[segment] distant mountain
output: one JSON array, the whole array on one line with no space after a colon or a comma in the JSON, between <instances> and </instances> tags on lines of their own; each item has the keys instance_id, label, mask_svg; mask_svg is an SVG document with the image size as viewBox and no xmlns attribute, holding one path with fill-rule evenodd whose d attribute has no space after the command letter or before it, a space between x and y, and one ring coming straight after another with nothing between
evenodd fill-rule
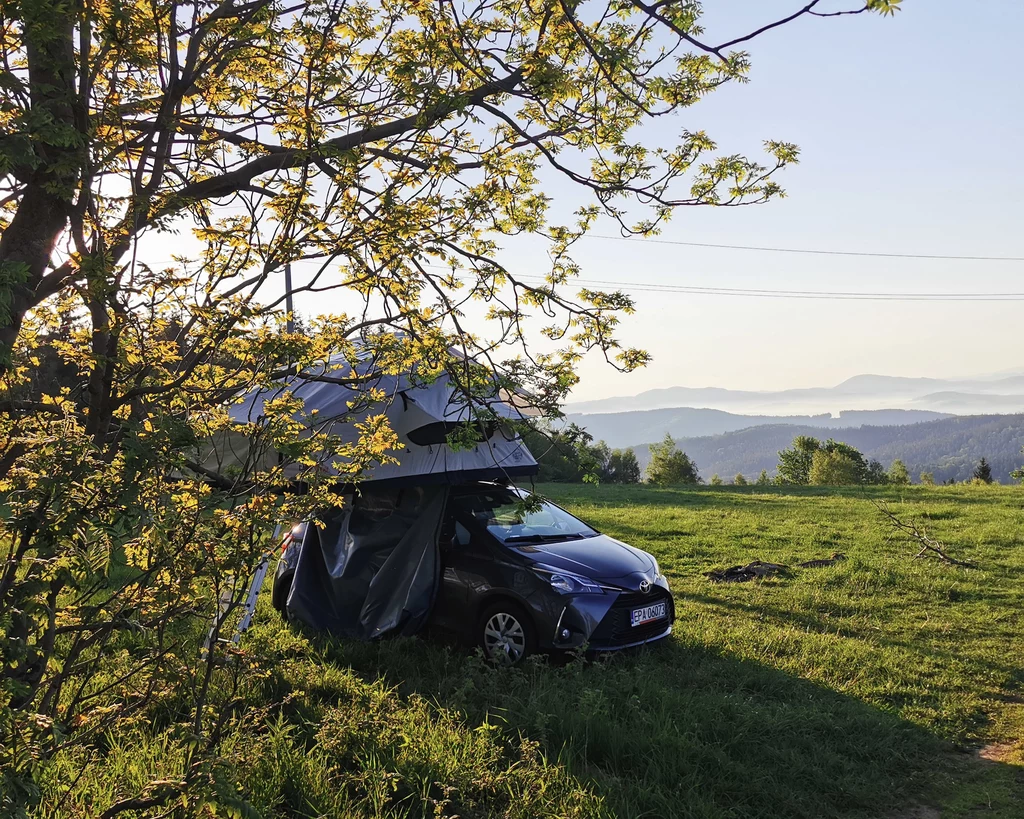
<instances>
[{"instance_id":1,"label":"distant mountain","mask_svg":"<svg viewBox=\"0 0 1024 819\"><path fill-rule=\"evenodd\" d=\"M930 411L897 409L891 410L857 410L840 412L837 418L830 414L781 416L765 415L741 415L720 410L685 407L616 413L574 414L567 416L567 421L585 428L596 441L603 440L611 447L617 448L658 441L667 433L679 438L713 435L763 425L787 424L819 428L844 428L869 424L878 426L916 423L935 420L949 415Z\"/></svg>"},{"instance_id":2,"label":"distant mountain","mask_svg":"<svg viewBox=\"0 0 1024 819\"><path fill-rule=\"evenodd\" d=\"M714 387L669 387L650 390L635 395L566 404L565 412L575 414L593 414L687 407L697 407L749 414L811 415L848 409L879 409L888 407L955 412L992 412L1024 410L1024 374L1014 374L956 379L911 378L867 374L853 377L835 386L769 391L732 390ZM956 402L949 399L950 392L960 397Z\"/></svg>"},{"instance_id":3,"label":"distant mountain","mask_svg":"<svg viewBox=\"0 0 1024 819\"><path fill-rule=\"evenodd\" d=\"M724 434L680 439L677 443L696 463L705 481L716 473L729 481L737 472L755 478L763 469L774 475L778 460L777 451L789 447L796 435L810 435L820 439L835 438L856 447L869 458L878 459L887 469L895 458L903 460L915 482L921 471L933 472L937 481L968 479L979 459L984 456L992 466L993 477L1000 483L1010 483L1009 473L1024 464L1024 414L949 417L921 423L891 426L867 426L844 428L807 425L769 425L728 432ZM636 447L637 458L645 468L650 457L647 446Z\"/></svg>"},{"instance_id":4,"label":"distant mountain","mask_svg":"<svg viewBox=\"0 0 1024 819\"><path fill-rule=\"evenodd\" d=\"M884 394L895 395L899 394L912 395L918 395L924 392L940 390L955 382L929 378L916 378L884 376L867 374L853 377L832 388L837 393L854 395L873 394Z\"/></svg>"},{"instance_id":5,"label":"distant mountain","mask_svg":"<svg viewBox=\"0 0 1024 819\"><path fill-rule=\"evenodd\" d=\"M966 414L981 411L990 412L994 411L1014 413L1024 412L1024 395L1001 395L979 394L947 391L926 395L913 401L914 405L927 406L932 409L939 408L944 408L952 414Z\"/></svg>"},{"instance_id":6,"label":"distant mountain","mask_svg":"<svg viewBox=\"0 0 1024 819\"><path fill-rule=\"evenodd\" d=\"M789 390L778 392L759 392L710 387L704 388L670 387L646 391L634 396L626 396L567 404L564 409L568 413L600 413L682 407L692 407L715 408L745 406L767 406L778 403L808 400L826 401L831 395L829 388L815 388L808 390Z\"/></svg>"}]
</instances>

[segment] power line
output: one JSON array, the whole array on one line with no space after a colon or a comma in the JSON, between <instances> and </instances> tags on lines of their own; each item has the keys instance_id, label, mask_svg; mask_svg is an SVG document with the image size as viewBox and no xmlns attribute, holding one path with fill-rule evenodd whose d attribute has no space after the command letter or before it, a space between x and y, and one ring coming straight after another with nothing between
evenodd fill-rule
<instances>
[{"instance_id":1,"label":"power line","mask_svg":"<svg viewBox=\"0 0 1024 819\"><path fill-rule=\"evenodd\" d=\"M662 285L645 282L634 282L582 280L573 280L573 284L596 288L608 286L620 287L628 292L674 293L692 295L711 295L733 297L885 301L939 301L954 302L977 301L1024 301L1024 293L907 293L839 291L780 290L672 285ZM544 282L544 276L526 275L517 278Z\"/></svg>"},{"instance_id":2,"label":"power line","mask_svg":"<svg viewBox=\"0 0 1024 819\"><path fill-rule=\"evenodd\" d=\"M743 298L760 298L851 301L966 302L1005 302L1024 301L1024 292L946 293L924 293L790 290L661 284L652 282L638 281L572 279L565 284L597 289L611 286L629 293L640 292L700 296L698 295ZM547 283L546 277L536 274L512 274L517 281ZM451 270L447 265L426 263L424 267ZM456 274L460 277L473 277L473 273L467 269ZM958 258L954 257L923 257L928 258Z\"/></svg>"},{"instance_id":3,"label":"power line","mask_svg":"<svg viewBox=\"0 0 1024 819\"><path fill-rule=\"evenodd\" d=\"M1024 257L1000 256L967 256L932 254L915 254L827 250L723 244L695 242L639 237L641 236L618 236L594 234L584 234L585 238L624 241L640 241L645 243L747 251L837 256L938 260L1016 262L1024 261Z\"/></svg>"},{"instance_id":4,"label":"power line","mask_svg":"<svg viewBox=\"0 0 1024 819\"><path fill-rule=\"evenodd\" d=\"M1024 301L1024 292L1014 293L914 293L839 291L783 290L703 286L665 285L648 282L573 279L567 283L595 289L612 286L630 293L637 292L753 298L807 299L816 300L971 302L997 302ZM546 277L535 274L513 274L515 280L543 284L547 282ZM471 272L463 271L460 277L473 277ZM443 265L429 264L425 266L441 269Z\"/></svg>"}]
</instances>

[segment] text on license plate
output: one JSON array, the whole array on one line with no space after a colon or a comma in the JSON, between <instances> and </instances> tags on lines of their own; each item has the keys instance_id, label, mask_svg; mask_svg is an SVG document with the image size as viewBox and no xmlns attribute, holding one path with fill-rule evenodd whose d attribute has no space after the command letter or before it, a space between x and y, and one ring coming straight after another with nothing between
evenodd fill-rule
<instances>
[{"instance_id":1,"label":"text on license plate","mask_svg":"<svg viewBox=\"0 0 1024 819\"><path fill-rule=\"evenodd\" d=\"M666 601L662 601L657 603L639 608L631 610L631 626L636 627L656 620L665 618L667 616Z\"/></svg>"}]
</instances>

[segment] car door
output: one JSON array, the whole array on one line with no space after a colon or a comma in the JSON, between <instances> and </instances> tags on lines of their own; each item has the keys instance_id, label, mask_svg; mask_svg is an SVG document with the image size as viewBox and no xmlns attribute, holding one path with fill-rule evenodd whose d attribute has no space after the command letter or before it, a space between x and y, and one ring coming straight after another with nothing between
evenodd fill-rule
<instances>
[{"instance_id":1,"label":"car door","mask_svg":"<svg viewBox=\"0 0 1024 819\"><path fill-rule=\"evenodd\" d=\"M465 581L465 572L460 570L464 557L464 552L471 547L472 539L467 529L455 519L454 515L449 515L443 524L439 541L441 564L441 581L436 602L431 617L431 623L449 630L461 631L465 625L468 596L468 591Z\"/></svg>"}]
</instances>

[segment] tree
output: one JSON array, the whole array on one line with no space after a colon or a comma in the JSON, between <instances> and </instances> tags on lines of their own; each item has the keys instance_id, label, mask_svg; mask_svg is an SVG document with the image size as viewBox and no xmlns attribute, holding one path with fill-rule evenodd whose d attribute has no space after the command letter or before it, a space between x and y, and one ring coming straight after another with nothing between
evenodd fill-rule
<instances>
[{"instance_id":1,"label":"tree","mask_svg":"<svg viewBox=\"0 0 1024 819\"><path fill-rule=\"evenodd\" d=\"M378 419L336 436L348 415L304 436L301 398L284 392L259 419L236 430L223 405L249 387L277 385L285 374L323 382L325 361L370 364L365 375L338 378L353 390L352 411L382 396L390 375L443 376L483 406L502 392L529 395L541 417L551 417L577 380L576 363L591 349L625 372L645 364L648 355L618 342L615 328L633 306L626 294L577 288L572 246L603 216L631 234L650 235L678 208L763 203L783 193L775 174L798 158L795 145L771 140L761 161L723 152L701 130L684 131L676 145L644 146L641 127L653 117L679 111L749 72L749 58L736 48L774 25L718 44L704 39L699 6L602 5L598 2L460 6L420 2L350 3L339 0L116 0L12 0L3 5L0 166L0 473L0 662L6 674L0 720L0 792L31 796L35 772L56 749L83 745L83 766L119 725L144 723L148 699L176 688L174 740L184 778L139 811L210 794L208 767L229 724L245 721L233 708L211 706L212 682L229 679L217 640L202 662L192 622L209 621L222 597L234 613L275 524L340 502L323 467L337 463L342 482L357 483L372 464L400 456L394 432ZM278 275L288 264L305 265L296 292L344 294L345 314L309 318L303 332L287 332ZM528 281L504 265L501 251L521 233L545 240L552 262L542 281ZM566 223L552 216L546 185L553 174L576 185L584 200ZM231 462L208 462L211 445L230 431L244 436L247 449ZM545 336L562 340L557 352L535 352L526 328L531 314L544 314ZM97 693L87 687L113 655L125 666L117 687ZM869 0L862 10L892 14L898 0ZM463 317L470 307L484 318L467 330ZM818 13L813 2L779 23ZM485 408L466 428L492 420ZM296 474L307 491L291 492Z\"/></svg>"},{"instance_id":2,"label":"tree","mask_svg":"<svg viewBox=\"0 0 1024 819\"><path fill-rule=\"evenodd\" d=\"M1011 477L1015 480L1022 481L1020 482L1024 483L1024 466L1019 469L1015 470L1011 473ZM1022 448L1022 454L1024 454L1024 448Z\"/></svg>"},{"instance_id":3,"label":"tree","mask_svg":"<svg viewBox=\"0 0 1024 819\"><path fill-rule=\"evenodd\" d=\"M878 460L873 459L868 462L866 483L874 485L880 485L889 483L889 476L882 465Z\"/></svg>"},{"instance_id":4,"label":"tree","mask_svg":"<svg viewBox=\"0 0 1024 819\"><path fill-rule=\"evenodd\" d=\"M840 455L852 465L853 474L851 484L868 484L873 481L872 472L868 462L860 451L844 442L839 442L829 438L822 446L823 451ZM879 468L877 471L884 477L884 471Z\"/></svg>"},{"instance_id":5,"label":"tree","mask_svg":"<svg viewBox=\"0 0 1024 819\"><path fill-rule=\"evenodd\" d=\"M895 459L892 463L888 472L888 483L895 485L909 485L911 481L906 465L899 459Z\"/></svg>"},{"instance_id":6,"label":"tree","mask_svg":"<svg viewBox=\"0 0 1024 819\"><path fill-rule=\"evenodd\" d=\"M733 483L738 486L744 486L748 485L746 478L739 472L735 477Z\"/></svg>"},{"instance_id":7,"label":"tree","mask_svg":"<svg viewBox=\"0 0 1024 819\"><path fill-rule=\"evenodd\" d=\"M923 485L932 486L936 485L934 473L930 472L921 472L919 478L921 484Z\"/></svg>"},{"instance_id":8,"label":"tree","mask_svg":"<svg viewBox=\"0 0 1024 819\"><path fill-rule=\"evenodd\" d=\"M701 483L696 465L690 460L686 454L678 449L669 432L661 443L650 445L651 458L647 470L647 479L649 483L665 486L676 485L695 485Z\"/></svg>"},{"instance_id":9,"label":"tree","mask_svg":"<svg viewBox=\"0 0 1024 819\"><path fill-rule=\"evenodd\" d=\"M760 486L766 486L771 485L771 479L768 474L767 470L762 470L755 482L755 485Z\"/></svg>"},{"instance_id":10,"label":"tree","mask_svg":"<svg viewBox=\"0 0 1024 819\"><path fill-rule=\"evenodd\" d=\"M588 448L587 453L589 459L586 464L591 465L598 480L609 480L609 463L612 455L612 451L605 441L602 440Z\"/></svg>"},{"instance_id":11,"label":"tree","mask_svg":"<svg viewBox=\"0 0 1024 819\"><path fill-rule=\"evenodd\" d=\"M979 461L973 472L972 476L974 480L983 482L987 484L992 482L992 472L990 464L987 461L983 456Z\"/></svg>"},{"instance_id":12,"label":"tree","mask_svg":"<svg viewBox=\"0 0 1024 819\"><path fill-rule=\"evenodd\" d=\"M712 475L712 476L709 482L710 486L718 487L723 485L723 481L721 477L716 473Z\"/></svg>"},{"instance_id":13,"label":"tree","mask_svg":"<svg viewBox=\"0 0 1024 819\"><path fill-rule=\"evenodd\" d=\"M822 449L814 453L809 476L809 484L817 486L844 486L862 483L862 475L861 464L846 452L836 449L828 450Z\"/></svg>"},{"instance_id":14,"label":"tree","mask_svg":"<svg viewBox=\"0 0 1024 819\"><path fill-rule=\"evenodd\" d=\"M641 469L635 451L631 448L613 450L608 460L607 477L608 482L623 484L638 484L641 479Z\"/></svg>"},{"instance_id":15,"label":"tree","mask_svg":"<svg viewBox=\"0 0 1024 819\"><path fill-rule=\"evenodd\" d=\"M546 421L520 429L524 441L539 463L538 482L583 482L586 476L599 474L601 466L595 459L591 435L577 425L556 426Z\"/></svg>"},{"instance_id":16,"label":"tree","mask_svg":"<svg viewBox=\"0 0 1024 819\"><path fill-rule=\"evenodd\" d=\"M573 424L555 429L549 424L544 423L521 429L524 440L537 459L540 469L538 480L542 482L583 482L589 479L609 483L639 483L641 479L641 469L633 448L611 450L603 440L593 444L592 438L585 430Z\"/></svg>"},{"instance_id":17,"label":"tree","mask_svg":"<svg viewBox=\"0 0 1024 819\"><path fill-rule=\"evenodd\" d=\"M790 449L779 452L778 476L781 483L801 485L852 485L869 483L878 479L876 473L885 474L880 465L873 470L860 452L848 444L830 439L822 443L811 436L797 436ZM814 463L818 463L818 472L814 473Z\"/></svg>"},{"instance_id":18,"label":"tree","mask_svg":"<svg viewBox=\"0 0 1024 819\"><path fill-rule=\"evenodd\" d=\"M819 451L821 444L817 439L809 436L799 436L794 439L792 448L778 452L779 464L777 470L781 482L798 485L807 485L810 480L810 472L814 454Z\"/></svg>"}]
</instances>

